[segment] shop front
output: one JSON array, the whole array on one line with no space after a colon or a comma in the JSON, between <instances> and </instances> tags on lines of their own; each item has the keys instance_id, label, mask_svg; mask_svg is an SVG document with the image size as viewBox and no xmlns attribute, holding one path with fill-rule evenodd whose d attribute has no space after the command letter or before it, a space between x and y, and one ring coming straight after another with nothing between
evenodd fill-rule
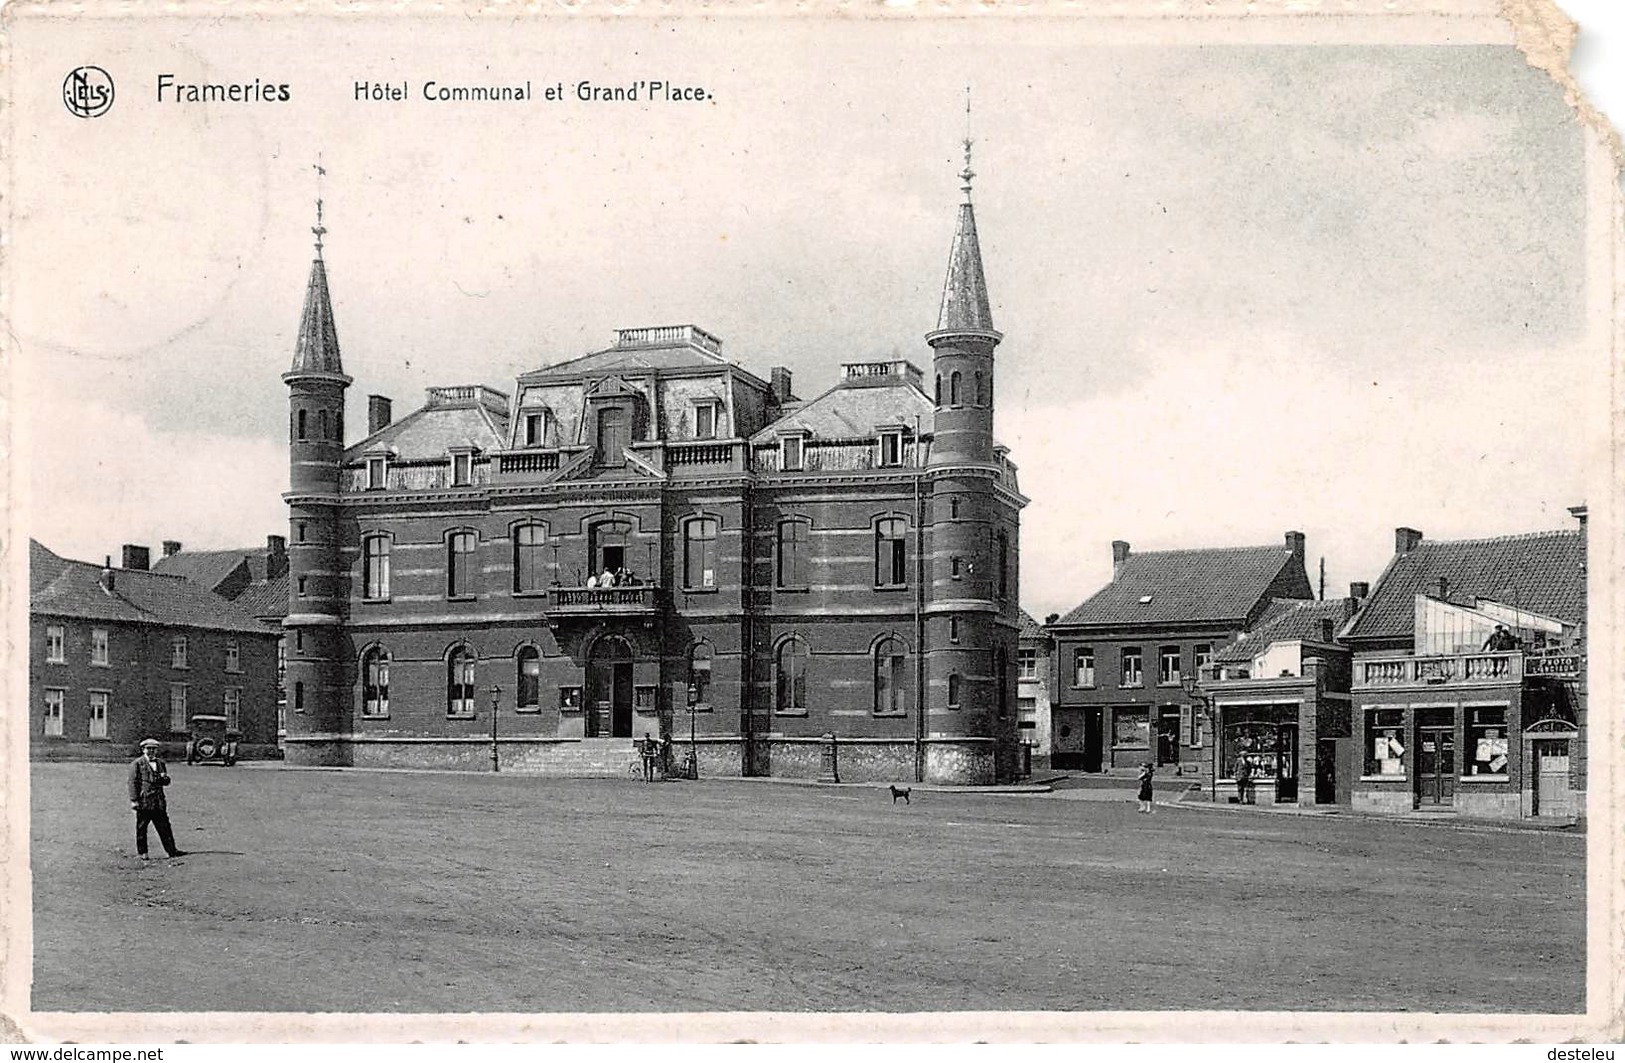
<instances>
[{"instance_id":1,"label":"shop front","mask_svg":"<svg viewBox=\"0 0 1625 1063\"><path fill-rule=\"evenodd\" d=\"M1295 703L1222 705L1220 709L1220 769L1225 777L1220 780L1221 785L1235 786L1244 769L1252 799L1258 803L1296 803L1299 799L1300 704Z\"/></svg>"}]
</instances>

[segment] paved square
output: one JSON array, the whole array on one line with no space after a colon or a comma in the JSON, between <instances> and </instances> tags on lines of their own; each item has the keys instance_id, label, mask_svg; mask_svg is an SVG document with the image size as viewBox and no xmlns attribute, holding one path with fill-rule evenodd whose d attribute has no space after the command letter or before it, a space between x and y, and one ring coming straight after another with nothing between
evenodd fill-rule
<instances>
[{"instance_id":1,"label":"paved square","mask_svg":"<svg viewBox=\"0 0 1625 1063\"><path fill-rule=\"evenodd\" d=\"M1574 1012L1584 1009L1584 838L1566 834L1478 831L1340 817L1297 817L1166 808L1138 816L1132 803L918 792L906 807L876 788L817 788L744 781L667 783L172 766L171 815L186 859L137 861L121 765L39 764L32 767L35 1010L435 1011L1287 1009ZM162 960L132 965L121 958L149 948Z\"/></svg>"}]
</instances>

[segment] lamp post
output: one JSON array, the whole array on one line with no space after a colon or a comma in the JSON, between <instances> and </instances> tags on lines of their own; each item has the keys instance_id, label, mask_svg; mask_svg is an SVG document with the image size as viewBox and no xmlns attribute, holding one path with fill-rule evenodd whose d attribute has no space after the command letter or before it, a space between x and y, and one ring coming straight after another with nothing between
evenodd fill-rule
<instances>
[{"instance_id":1,"label":"lamp post","mask_svg":"<svg viewBox=\"0 0 1625 1063\"><path fill-rule=\"evenodd\" d=\"M1201 689L1198 676L1188 675L1182 678L1181 685L1188 698L1199 703L1208 722L1209 740L1212 750L1210 774L1210 802L1216 804L1216 798L1219 733L1217 710L1212 698L1206 695Z\"/></svg>"},{"instance_id":2,"label":"lamp post","mask_svg":"<svg viewBox=\"0 0 1625 1063\"><path fill-rule=\"evenodd\" d=\"M493 684L488 691L491 697L491 745L490 749L491 769L493 773L500 771L498 749L498 710L501 685Z\"/></svg>"},{"instance_id":3,"label":"lamp post","mask_svg":"<svg viewBox=\"0 0 1625 1063\"><path fill-rule=\"evenodd\" d=\"M689 762L691 766L689 774L690 778L698 780L697 763L697 748L696 727L698 696L698 685L691 681L687 686L686 695L687 707L690 718L690 745Z\"/></svg>"}]
</instances>

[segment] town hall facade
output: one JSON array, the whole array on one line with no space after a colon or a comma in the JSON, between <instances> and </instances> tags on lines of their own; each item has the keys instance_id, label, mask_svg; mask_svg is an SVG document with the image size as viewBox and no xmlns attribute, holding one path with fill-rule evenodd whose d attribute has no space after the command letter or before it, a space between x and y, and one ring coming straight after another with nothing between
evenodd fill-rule
<instances>
[{"instance_id":1,"label":"town hall facade","mask_svg":"<svg viewBox=\"0 0 1625 1063\"><path fill-rule=\"evenodd\" d=\"M620 329L612 346L519 376L511 395L477 384L430 388L425 406L395 420L389 399L370 396L366 437L346 447L343 418L347 390L319 238L290 371L290 505L286 757L294 764L407 766L575 774L620 770L637 738L670 736L679 755L694 749L701 773L997 783L1016 775L1020 495L1015 467L993 436L997 344L971 205L969 155L937 326L926 334L928 372L905 359L843 364L834 386L808 401L795 397L788 370L773 368L765 379L723 358L721 340L697 325Z\"/></svg>"}]
</instances>

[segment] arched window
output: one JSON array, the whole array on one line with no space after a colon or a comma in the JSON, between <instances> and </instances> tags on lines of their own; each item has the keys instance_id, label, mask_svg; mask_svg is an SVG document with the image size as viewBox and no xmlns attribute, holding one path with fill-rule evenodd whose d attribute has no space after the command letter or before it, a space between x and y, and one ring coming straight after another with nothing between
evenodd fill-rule
<instances>
[{"instance_id":1,"label":"arched window","mask_svg":"<svg viewBox=\"0 0 1625 1063\"><path fill-rule=\"evenodd\" d=\"M364 538L364 598L371 600L383 600L390 598L390 563L391 541L387 535L375 534Z\"/></svg>"},{"instance_id":2,"label":"arched window","mask_svg":"<svg viewBox=\"0 0 1625 1063\"><path fill-rule=\"evenodd\" d=\"M960 512L960 499L956 496L950 499L950 519L959 520Z\"/></svg>"},{"instance_id":3,"label":"arched window","mask_svg":"<svg viewBox=\"0 0 1625 1063\"><path fill-rule=\"evenodd\" d=\"M874 652L874 713L879 714L900 714L907 711L908 703L907 657L905 644L897 637L887 636L877 645Z\"/></svg>"},{"instance_id":4,"label":"arched window","mask_svg":"<svg viewBox=\"0 0 1625 1063\"><path fill-rule=\"evenodd\" d=\"M685 522L684 589L714 589L717 584L716 578L718 521L713 518L696 518Z\"/></svg>"},{"instance_id":5,"label":"arched window","mask_svg":"<svg viewBox=\"0 0 1625 1063\"><path fill-rule=\"evenodd\" d=\"M808 586L808 552L809 524L806 520L793 519L780 522L778 528L776 585L781 588L803 588Z\"/></svg>"},{"instance_id":6,"label":"arched window","mask_svg":"<svg viewBox=\"0 0 1625 1063\"><path fill-rule=\"evenodd\" d=\"M907 582L906 559L906 522L901 518L884 518L875 523L875 585L882 587L904 586Z\"/></svg>"},{"instance_id":7,"label":"arched window","mask_svg":"<svg viewBox=\"0 0 1625 1063\"><path fill-rule=\"evenodd\" d=\"M302 408L297 411L296 418L296 439L299 441L305 441L307 437L307 411Z\"/></svg>"},{"instance_id":8,"label":"arched window","mask_svg":"<svg viewBox=\"0 0 1625 1063\"><path fill-rule=\"evenodd\" d=\"M593 526L591 533L590 574L615 573L628 565L628 552L631 524L623 521L607 521ZM648 578L654 578L652 572Z\"/></svg>"},{"instance_id":9,"label":"arched window","mask_svg":"<svg viewBox=\"0 0 1625 1063\"><path fill-rule=\"evenodd\" d=\"M959 708L961 695L961 676L957 673L951 673L948 677L947 703L949 708Z\"/></svg>"},{"instance_id":10,"label":"arched window","mask_svg":"<svg viewBox=\"0 0 1625 1063\"><path fill-rule=\"evenodd\" d=\"M712 647L704 642L696 644L692 649L689 658L688 698L694 706L709 708L711 701L712 657Z\"/></svg>"},{"instance_id":11,"label":"arched window","mask_svg":"<svg viewBox=\"0 0 1625 1063\"><path fill-rule=\"evenodd\" d=\"M987 395L985 381L983 374L978 370L975 374L975 402L978 407L985 407L987 404Z\"/></svg>"},{"instance_id":12,"label":"arched window","mask_svg":"<svg viewBox=\"0 0 1625 1063\"><path fill-rule=\"evenodd\" d=\"M935 404L939 409L942 405L943 393L943 385L942 376L939 372L935 378L935 393L934 398Z\"/></svg>"},{"instance_id":13,"label":"arched window","mask_svg":"<svg viewBox=\"0 0 1625 1063\"><path fill-rule=\"evenodd\" d=\"M475 710L475 676L476 656L469 647L461 645L452 650L447 660L447 716L472 716Z\"/></svg>"},{"instance_id":14,"label":"arched window","mask_svg":"<svg viewBox=\"0 0 1625 1063\"><path fill-rule=\"evenodd\" d=\"M775 680L775 711L782 713L804 714L807 710L806 692L807 666L807 650L805 644L796 638L791 638L780 646L776 657Z\"/></svg>"},{"instance_id":15,"label":"arched window","mask_svg":"<svg viewBox=\"0 0 1625 1063\"><path fill-rule=\"evenodd\" d=\"M950 377L950 392L949 403L953 406L959 406L961 401L960 391L961 375L959 371L954 371Z\"/></svg>"},{"instance_id":16,"label":"arched window","mask_svg":"<svg viewBox=\"0 0 1625 1063\"><path fill-rule=\"evenodd\" d=\"M390 655L380 647L372 646L363 655L361 664L362 690L362 715L372 717L389 715L389 677Z\"/></svg>"},{"instance_id":17,"label":"arched window","mask_svg":"<svg viewBox=\"0 0 1625 1063\"><path fill-rule=\"evenodd\" d=\"M473 531L456 531L447 536L447 597L473 596L477 537Z\"/></svg>"},{"instance_id":18,"label":"arched window","mask_svg":"<svg viewBox=\"0 0 1625 1063\"><path fill-rule=\"evenodd\" d=\"M535 646L526 645L520 648L517 655L516 700L516 708L521 711L535 710L539 709L541 672L540 665L540 653Z\"/></svg>"},{"instance_id":19,"label":"arched window","mask_svg":"<svg viewBox=\"0 0 1625 1063\"><path fill-rule=\"evenodd\" d=\"M546 545L546 532L544 526L537 524L519 524L513 530L513 589L517 594L544 590L544 571L543 552Z\"/></svg>"}]
</instances>

